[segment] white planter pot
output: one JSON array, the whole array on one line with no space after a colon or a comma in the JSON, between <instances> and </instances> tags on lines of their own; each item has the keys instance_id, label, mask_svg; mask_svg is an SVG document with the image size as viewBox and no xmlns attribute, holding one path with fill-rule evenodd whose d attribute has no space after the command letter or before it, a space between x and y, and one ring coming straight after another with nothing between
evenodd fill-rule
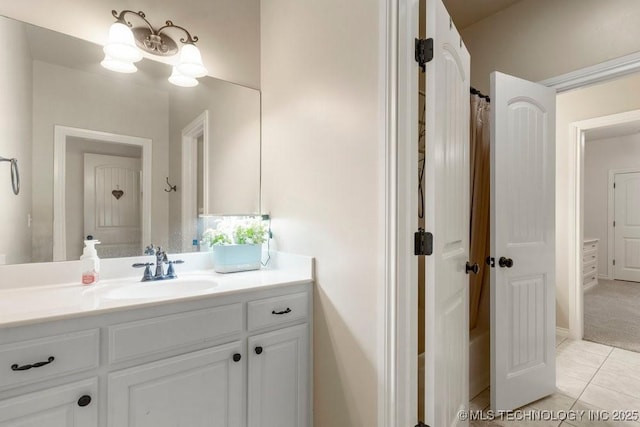
<instances>
[{"instance_id":1,"label":"white planter pot","mask_svg":"<svg viewBox=\"0 0 640 427\"><path fill-rule=\"evenodd\" d=\"M213 250L214 271L221 273L227 273L260 269L261 263L262 244L256 244L251 245L244 244L242 245L220 245L212 246Z\"/></svg>"}]
</instances>

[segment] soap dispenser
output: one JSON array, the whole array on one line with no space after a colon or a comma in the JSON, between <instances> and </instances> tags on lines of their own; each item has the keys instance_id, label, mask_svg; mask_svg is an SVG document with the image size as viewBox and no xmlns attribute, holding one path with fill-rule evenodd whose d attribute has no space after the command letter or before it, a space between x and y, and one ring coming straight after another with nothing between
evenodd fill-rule
<instances>
[{"instance_id":1,"label":"soap dispenser","mask_svg":"<svg viewBox=\"0 0 640 427\"><path fill-rule=\"evenodd\" d=\"M93 236L89 235L86 240L84 240L85 247L84 247L82 256L80 256L82 272L82 285L90 285L98 282L99 278L100 265L100 261L96 250L95 245L101 243L97 240L93 240Z\"/></svg>"}]
</instances>

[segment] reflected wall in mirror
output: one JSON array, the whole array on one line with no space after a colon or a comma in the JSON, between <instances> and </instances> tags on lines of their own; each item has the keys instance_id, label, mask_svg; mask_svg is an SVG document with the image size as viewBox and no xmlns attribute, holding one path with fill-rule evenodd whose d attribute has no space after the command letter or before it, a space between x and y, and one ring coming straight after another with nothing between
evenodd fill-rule
<instances>
[{"instance_id":1,"label":"reflected wall in mirror","mask_svg":"<svg viewBox=\"0 0 640 427\"><path fill-rule=\"evenodd\" d=\"M9 170L0 163L0 264L78 259L87 233L104 242L100 250L101 257L140 255L142 247L151 243L164 246L173 252L198 249L192 242L199 239L198 214L259 213L260 151L260 91L209 77L201 78L199 86L192 88L175 87L167 81L170 66L147 59L137 64L139 71L132 75L116 74L101 67L102 46L0 16L0 39L4 41L0 58L0 156L18 159L21 175L21 190L19 196L12 193ZM178 191L166 192L168 176Z\"/></svg>"}]
</instances>

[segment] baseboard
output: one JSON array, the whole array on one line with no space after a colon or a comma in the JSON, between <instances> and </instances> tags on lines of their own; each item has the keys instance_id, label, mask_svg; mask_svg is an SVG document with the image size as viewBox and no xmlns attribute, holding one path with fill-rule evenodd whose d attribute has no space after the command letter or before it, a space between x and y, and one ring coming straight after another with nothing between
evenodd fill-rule
<instances>
[{"instance_id":1,"label":"baseboard","mask_svg":"<svg viewBox=\"0 0 640 427\"><path fill-rule=\"evenodd\" d=\"M569 329L561 327L556 327L556 334L561 337L564 338L568 338L569 336Z\"/></svg>"}]
</instances>

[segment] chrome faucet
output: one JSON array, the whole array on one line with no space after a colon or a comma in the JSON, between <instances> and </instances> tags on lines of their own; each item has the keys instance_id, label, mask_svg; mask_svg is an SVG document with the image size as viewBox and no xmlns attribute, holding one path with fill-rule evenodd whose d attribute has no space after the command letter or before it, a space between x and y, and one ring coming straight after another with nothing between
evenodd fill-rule
<instances>
[{"instance_id":1,"label":"chrome faucet","mask_svg":"<svg viewBox=\"0 0 640 427\"><path fill-rule=\"evenodd\" d=\"M156 264L155 274L152 276L150 267L154 265L154 263L137 263L133 264L133 267L138 268L145 267L144 275L141 281L153 281L177 278L173 264L181 264L185 262L181 260L169 261L166 253L160 246L154 247L153 244L146 247L144 251L145 255L155 255L156 259ZM167 273L164 272L164 263L168 264Z\"/></svg>"},{"instance_id":2,"label":"chrome faucet","mask_svg":"<svg viewBox=\"0 0 640 427\"><path fill-rule=\"evenodd\" d=\"M164 268L164 263L168 261L166 253L161 246L158 246L155 251L156 261L156 267L154 279L156 280L160 280L165 277Z\"/></svg>"}]
</instances>

